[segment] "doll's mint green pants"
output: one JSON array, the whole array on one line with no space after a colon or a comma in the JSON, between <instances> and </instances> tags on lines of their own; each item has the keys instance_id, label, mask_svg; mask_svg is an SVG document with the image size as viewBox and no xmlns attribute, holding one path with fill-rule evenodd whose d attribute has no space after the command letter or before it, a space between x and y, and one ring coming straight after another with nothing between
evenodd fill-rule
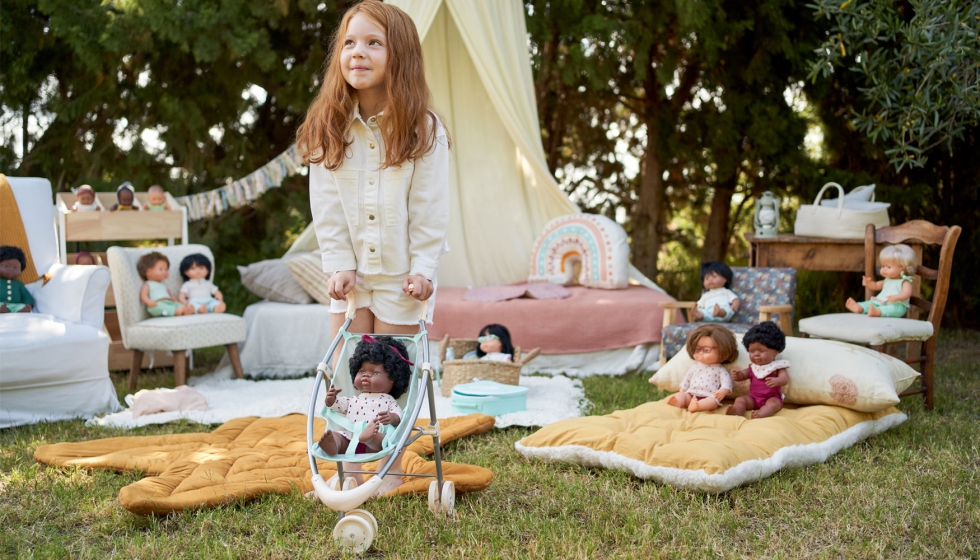
<instances>
[{"instance_id":1,"label":"doll's mint green pants","mask_svg":"<svg viewBox=\"0 0 980 560\"><path fill-rule=\"evenodd\" d=\"M864 314L867 314L870 306L874 306L880 310L882 317L888 317L897 318L904 317L908 308L907 304L902 302L882 303L870 300L857 303L861 306Z\"/></svg>"},{"instance_id":2,"label":"doll's mint green pants","mask_svg":"<svg viewBox=\"0 0 980 560\"><path fill-rule=\"evenodd\" d=\"M158 317L165 316L170 317L176 315L176 311L182 306L179 303L171 300L156 300L156 307L148 307L147 310L152 317Z\"/></svg>"}]
</instances>

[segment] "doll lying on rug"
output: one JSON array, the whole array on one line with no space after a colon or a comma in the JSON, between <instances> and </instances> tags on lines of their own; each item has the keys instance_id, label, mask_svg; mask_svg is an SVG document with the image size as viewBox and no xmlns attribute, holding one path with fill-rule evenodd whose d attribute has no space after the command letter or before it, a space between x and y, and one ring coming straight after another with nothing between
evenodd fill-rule
<instances>
[{"instance_id":1,"label":"doll lying on rug","mask_svg":"<svg viewBox=\"0 0 980 560\"><path fill-rule=\"evenodd\" d=\"M696 322L702 321L709 322L729 322L740 307L740 302L737 295L729 289L732 283L733 275L732 269L720 261L702 262L700 273L704 291L695 308L691 312L692 319Z\"/></svg>"},{"instance_id":2,"label":"doll lying on rug","mask_svg":"<svg viewBox=\"0 0 980 560\"><path fill-rule=\"evenodd\" d=\"M17 279L26 267L26 256L20 248L12 246L0 246L0 313L15 313L19 312L28 313L32 311L35 301L23 283Z\"/></svg>"},{"instance_id":3,"label":"doll lying on rug","mask_svg":"<svg viewBox=\"0 0 980 560\"><path fill-rule=\"evenodd\" d=\"M849 298L846 303L847 309L854 313L865 314L871 317L903 317L908 310L913 288L912 284L918 265L916 254L910 246L901 244L884 247L879 256L880 273L884 280L876 281L866 276L862 276L862 286L880 291L877 296L868 301L856 302L853 298Z\"/></svg>"},{"instance_id":4,"label":"doll lying on rug","mask_svg":"<svg viewBox=\"0 0 980 560\"><path fill-rule=\"evenodd\" d=\"M697 328L687 337L686 350L691 358L695 361L681 382L680 391L668 399L667 404L681 408L686 408L691 412L715 410L732 391L732 376L723 364L733 362L738 358L737 342L731 332L719 325L707 324Z\"/></svg>"},{"instance_id":5,"label":"doll lying on rug","mask_svg":"<svg viewBox=\"0 0 980 560\"><path fill-rule=\"evenodd\" d=\"M223 296L219 289L208 279L211 273L212 264L205 254L195 253L182 258L179 269L182 277L185 281L178 292L178 299L182 304L191 306L194 313L223 313L226 309L226 305L223 301Z\"/></svg>"},{"instance_id":6,"label":"doll lying on rug","mask_svg":"<svg viewBox=\"0 0 980 560\"><path fill-rule=\"evenodd\" d=\"M169 259L164 255L156 251L141 256L137 264L137 269L140 276L145 282L140 290L140 299L147 307L147 311L152 317L171 316L180 316L194 313L194 309L190 306L181 304L176 300L163 283L169 276Z\"/></svg>"}]
</instances>

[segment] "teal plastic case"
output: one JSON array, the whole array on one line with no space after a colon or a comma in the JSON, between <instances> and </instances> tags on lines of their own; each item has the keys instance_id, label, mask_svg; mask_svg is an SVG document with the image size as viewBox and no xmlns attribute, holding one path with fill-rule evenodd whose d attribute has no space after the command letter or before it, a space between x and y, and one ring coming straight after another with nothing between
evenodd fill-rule
<instances>
[{"instance_id":1,"label":"teal plastic case","mask_svg":"<svg viewBox=\"0 0 980 560\"><path fill-rule=\"evenodd\" d=\"M527 387L514 386L491 381L476 380L471 383L457 385L452 389L451 404L456 412L463 414L478 413L496 416L526 410Z\"/></svg>"}]
</instances>

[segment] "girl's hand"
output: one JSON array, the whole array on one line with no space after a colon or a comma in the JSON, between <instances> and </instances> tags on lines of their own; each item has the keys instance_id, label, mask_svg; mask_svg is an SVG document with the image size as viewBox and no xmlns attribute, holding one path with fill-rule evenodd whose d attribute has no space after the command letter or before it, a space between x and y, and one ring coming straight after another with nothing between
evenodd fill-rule
<instances>
[{"instance_id":1,"label":"girl's hand","mask_svg":"<svg viewBox=\"0 0 980 560\"><path fill-rule=\"evenodd\" d=\"M403 281L402 288L403 292L420 301L424 301L430 298L434 292L434 288L431 281L420 275L414 275L406 277Z\"/></svg>"},{"instance_id":2,"label":"girl's hand","mask_svg":"<svg viewBox=\"0 0 980 560\"><path fill-rule=\"evenodd\" d=\"M329 296L336 300L342 300L346 301L346 295L355 287L356 281L356 271L351 270L347 271L337 271L329 280L327 286Z\"/></svg>"},{"instance_id":3,"label":"girl's hand","mask_svg":"<svg viewBox=\"0 0 980 560\"><path fill-rule=\"evenodd\" d=\"M331 383L331 385L327 392L325 400L325 405L330 408L336 401L337 396L340 394L341 390L334 387Z\"/></svg>"}]
</instances>

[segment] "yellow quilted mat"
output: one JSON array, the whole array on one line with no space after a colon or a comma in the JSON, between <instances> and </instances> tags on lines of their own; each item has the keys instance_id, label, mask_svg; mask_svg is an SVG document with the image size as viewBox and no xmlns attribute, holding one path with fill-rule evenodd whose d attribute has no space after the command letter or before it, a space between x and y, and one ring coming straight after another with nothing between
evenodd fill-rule
<instances>
[{"instance_id":1,"label":"yellow quilted mat","mask_svg":"<svg viewBox=\"0 0 980 560\"><path fill-rule=\"evenodd\" d=\"M211 432L137 437L118 437L74 443L62 443L38 447L34 454L35 460L49 465L109 469L119 471L142 470L147 477L120 489L119 501L126 510L141 514L161 514L217 505L240 499L251 499L267 493L290 493L294 487L305 493L312 490L311 473L306 451L306 415L296 414L278 418L240 418L227 422ZM481 490L490 485L493 475L490 470L472 465L444 463L443 471L446 478L453 481L458 494ZM442 443L489 430L495 424L492 416L474 414L439 420ZM413 474L435 474L435 463L421 457L433 453L433 439L429 436L422 436L407 448L402 461L402 472ZM388 495L427 492L430 478L403 477L404 483ZM336 463L317 461L318 470L326 480L336 472ZM316 418L314 434L324 430L324 419ZM367 463L364 470L377 470L379 463ZM419 425L426 425L429 420L420 420Z\"/></svg>"},{"instance_id":2,"label":"yellow quilted mat","mask_svg":"<svg viewBox=\"0 0 980 560\"><path fill-rule=\"evenodd\" d=\"M841 407L824 405L798 407L787 405L773 417L760 419L725 415L726 406L711 412L692 413L666 404L666 399L604 416L580 417L554 423L517 442L515 446L519 452L528 457L629 471L638 477L676 486L716 493L759 480L785 468L802 466L824 461L837 452L870 436L887 430L904 422L907 417L894 407L874 413L859 412Z\"/></svg>"}]
</instances>

